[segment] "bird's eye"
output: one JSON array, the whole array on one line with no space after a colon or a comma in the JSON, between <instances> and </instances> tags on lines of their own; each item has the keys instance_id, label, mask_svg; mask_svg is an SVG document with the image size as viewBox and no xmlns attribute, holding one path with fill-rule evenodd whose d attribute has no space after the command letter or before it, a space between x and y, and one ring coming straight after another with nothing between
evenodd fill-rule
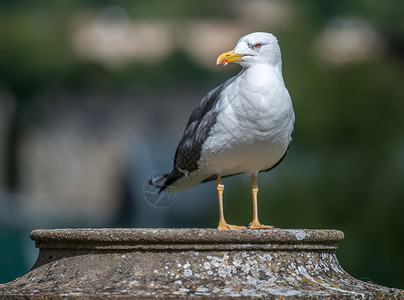
<instances>
[{"instance_id":1,"label":"bird's eye","mask_svg":"<svg viewBox=\"0 0 404 300\"><path fill-rule=\"evenodd\" d=\"M262 47L262 44L260 43L258 43L253 46L255 47L253 48L258 49Z\"/></svg>"}]
</instances>

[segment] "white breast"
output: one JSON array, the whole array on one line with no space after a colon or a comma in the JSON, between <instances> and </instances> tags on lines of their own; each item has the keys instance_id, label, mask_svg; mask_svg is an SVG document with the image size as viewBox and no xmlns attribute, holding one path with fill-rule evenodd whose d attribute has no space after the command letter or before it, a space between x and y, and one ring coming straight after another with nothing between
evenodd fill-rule
<instances>
[{"instance_id":1,"label":"white breast","mask_svg":"<svg viewBox=\"0 0 404 300\"><path fill-rule=\"evenodd\" d=\"M283 156L291 140L291 134L293 130L294 116L291 99L280 75L268 65L254 67L244 71L227 86L222 93L218 108L217 123L213 126L209 137L203 145L201 159L199 163L200 169L204 173L228 175L243 172L252 173L267 169L276 164Z\"/></svg>"}]
</instances>

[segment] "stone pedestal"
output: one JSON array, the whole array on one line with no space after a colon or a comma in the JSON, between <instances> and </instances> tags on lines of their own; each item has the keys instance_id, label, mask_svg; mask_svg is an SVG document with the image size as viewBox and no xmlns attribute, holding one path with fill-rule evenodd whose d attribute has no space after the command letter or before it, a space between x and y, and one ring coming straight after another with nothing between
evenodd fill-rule
<instances>
[{"instance_id":1,"label":"stone pedestal","mask_svg":"<svg viewBox=\"0 0 404 300\"><path fill-rule=\"evenodd\" d=\"M354 279L341 268L335 254L338 244L343 238L343 232L335 230L256 230L220 231L212 229L61 229L59 230L36 230L31 233L31 237L40 249L39 256L33 268L26 274L12 282L0 286L0 299L42 299L47 298L60 299L115 299L188 298L232 299L237 297L247 299L404 299L404 291L384 287Z\"/></svg>"}]
</instances>

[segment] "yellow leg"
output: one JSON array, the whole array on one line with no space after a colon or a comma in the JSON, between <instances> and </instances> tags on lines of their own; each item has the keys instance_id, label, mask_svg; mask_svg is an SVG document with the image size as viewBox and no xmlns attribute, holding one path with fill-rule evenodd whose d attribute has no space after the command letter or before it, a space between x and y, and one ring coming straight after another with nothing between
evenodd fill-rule
<instances>
[{"instance_id":1,"label":"yellow leg","mask_svg":"<svg viewBox=\"0 0 404 300\"><path fill-rule=\"evenodd\" d=\"M219 174L217 177L216 187L218 192L219 208L219 221L217 229L220 230L227 230L234 229L232 230L246 229L246 227L242 226L231 225L226 222L224 218L223 205L223 196L224 186L221 180L221 176Z\"/></svg>"},{"instance_id":2,"label":"yellow leg","mask_svg":"<svg viewBox=\"0 0 404 300\"><path fill-rule=\"evenodd\" d=\"M251 185L251 189L253 204L253 216L252 221L249 225L250 230L251 229L269 229L274 227L261 224L258 219L258 212L257 199L258 187L257 180L257 176L252 176Z\"/></svg>"}]
</instances>

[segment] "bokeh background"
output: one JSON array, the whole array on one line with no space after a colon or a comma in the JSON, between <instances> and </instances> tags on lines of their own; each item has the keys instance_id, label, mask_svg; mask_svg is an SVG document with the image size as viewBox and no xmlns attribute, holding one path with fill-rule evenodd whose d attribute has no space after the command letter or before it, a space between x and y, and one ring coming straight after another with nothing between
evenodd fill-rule
<instances>
[{"instance_id":1,"label":"bokeh background","mask_svg":"<svg viewBox=\"0 0 404 300\"><path fill-rule=\"evenodd\" d=\"M177 194L171 206L157 209L145 201L144 184L151 175L170 170L176 146L191 111L208 91L239 71L239 66L218 67L214 65L217 55L233 48L238 38L253 31L270 31L278 37L283 56L284 78L293 100L296 116L294 139L287 157L281 165L270 173L260 175L260 217L262 222L285 228L336 228L344 231L346 236L338 251L338 257L344 269L357 278L392 287L404 288L404 78L404 4L403 0L313 1L256 0L244 1L150 0L122 1L69 0L5 1L0 2L0 283L10 281L25 273L33 264L38 253L28 235L31 230L39 228L74 227L216 227L218 215L214 182ZM252 215L248 176L238 176L225 180L225 213L229 223L248 224Z\"/></svg>"}]
</instances>

